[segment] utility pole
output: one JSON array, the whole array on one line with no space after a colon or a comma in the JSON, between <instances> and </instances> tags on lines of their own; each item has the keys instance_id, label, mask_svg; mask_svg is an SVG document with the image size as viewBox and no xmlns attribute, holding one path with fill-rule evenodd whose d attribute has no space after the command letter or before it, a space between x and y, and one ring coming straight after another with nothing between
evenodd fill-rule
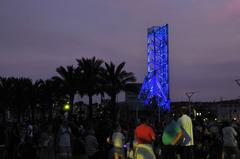
<instances>
[{"instance_id":1,"label":"utility pole","mask_svg":"<svg viewBox=\"0 0 240 159\"><path fill-rule=\"evenodd\" d=\"M191 99L194 94L198 92L196 91L194 92L186 92L185 95L187 96L188 100L189 104L188 102L189 116L191 116Z\"/></svg>"}]
</instances>

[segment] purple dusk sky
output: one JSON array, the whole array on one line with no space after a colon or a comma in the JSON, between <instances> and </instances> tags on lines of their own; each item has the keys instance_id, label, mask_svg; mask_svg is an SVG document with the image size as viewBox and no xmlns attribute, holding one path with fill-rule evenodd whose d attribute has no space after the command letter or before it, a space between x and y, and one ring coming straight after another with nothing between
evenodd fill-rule
<instances>
[{"instance_id":1,"label":"purple dusk sky","mask_svg":"<svg viewBox=\"0 0 240 159\"><path fill-rule=\"evenodd\" d=\"M74 0L70 1L64 0L0 0L0 76L14 76L18 77L22 76L29 77L35 80L40 78L47 79L56 74L55 69L60 66L72 65L76 65L76 58L96 56L106 61L112 61L117 64L126 60L126 70L134 72L139 82L142 82L146 72L146 63L147 57L146 44L147 28L156 25L168 23L170 28L170 77L171 97L173 101L186 100L184 92L193 91L200 91L193 96L193 100L211 101L221 99L236 99L240 94L240 89L234 81L240 77L240 0L186 0L182 1L178 0Z\"/></svg>"}]
</instances>

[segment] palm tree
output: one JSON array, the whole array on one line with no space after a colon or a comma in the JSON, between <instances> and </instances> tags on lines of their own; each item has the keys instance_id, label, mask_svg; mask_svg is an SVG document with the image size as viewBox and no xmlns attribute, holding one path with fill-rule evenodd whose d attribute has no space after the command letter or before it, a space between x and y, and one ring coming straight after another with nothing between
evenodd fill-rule
<instances>
[{"instance_id":1,"label":"palm tree","mask_svg":"<svg viewBox=\"0 0 240 159\"><path fill-rule=\"evenodd\" d=\"M12 105L15 111L16 109L18 116L18 121L20 122L24 114L26 114L26 110L27 110L30 105L31 107L30 92L31 94L30 89L32 85L32 83L31 79L27 78L14 78L13 81L13 86L11 90L12 90Z\"/></svg>"},{"instance_id":2,"label":"palm tree","mask_svg":"<svg viewBox=\"0 0 240 159\"><path fill-rule=\"evenodd\" d=\"M11 108L12 107L13 95L13 90L12 90L13 88L15 79L11 77L11 78L0 77L0 104L1 110L0 110L2 114L3 118L4 119L5 119L4 116L6 114L4 114L6 110Z\"/></svg>"},{"instance_id":3,"label":"palm tree","mask_svg":"<svg viewBox=\"0 0 240 159\"><path fill-rule=\"evenodd\" d=\"M100 93L101 93L101 91L100 74L103 69L101 66L103 62L103 61L94 57L92 58L85 58L77 59L78 65L78 71L80 75L81 73L81 79L82 83L81 86L82 90L81 91L88 96L89 100L89 114L88 116L90 120L92 117L92 103L93 105L92 100L93 95Z\"/></svg>"},{"instance_id":4,"label":"palm tree","mask_svg":"<svg viewBox=\"0 0 240 159\"><path fill-rule=\"evenodd\" d=\"M48 120L50 120L51 122L53 111L53 105L57 103L62 100L65 96L65 92L63 92L62 84L63 84L61 79L60 81L58 77L56 80L55 76L54 78L48 79L44 81L43 80L39 81L39 89L38 93L39 99L38 103L39 105L43 116L45 116L46 112L48 112Z\"/></svg>"},{"instance_id":5,"label":"palm tree","mask_svg":"<svg viewBox=\"0 0 240 159\"><path fill-rule=\"evenodd\" d=\"M25 98L28 106L30 106L31 112L31 120L34 121L35 119L35 109L39 100L38 97L39 99L39 89L42 82L42 80L38 80L33 83L31 79L29 79L25 78L24 80L23 78L24 86L22 86L26 88L24 88L25 94Z\"/></svg>"},{"instance_id":6,"label":"palm tree","mask_svg":"<svg viewBox=\"0 0 240 159\"><path fill-rule=\"evenodd\" d=\"M111 100L112 112L114 122L116 119L116 112L117 114L116 105L116 100L117 94L123 91L127 90L127 84L130 82L134 82L137 80L132 72L127 72L124 70L125 62L120 63L118 66L115 66L111 61L110 64L106 63L105 64L105 69L103 73L102 72L103 88L105 93L109 96L110 96Z\"/></svg>"},{"instance_id":7,"label":"palm tree","mask_svg":"<svg viewBox=\"0 0 240 159\"><path fill-rule=\"evenodd\" d=\"M59 77L53 77L54 80L59 82L60 83L61 83L62 92L66 93L69 97L69 101L71 106L73 106L74 98L75 95L77 91L77 81L78 83L75 72L75 68L72 66L68 66L65 68L61 66L60 67L56 69L57 73L61 76Z\"/></svg>"}]
</instances>

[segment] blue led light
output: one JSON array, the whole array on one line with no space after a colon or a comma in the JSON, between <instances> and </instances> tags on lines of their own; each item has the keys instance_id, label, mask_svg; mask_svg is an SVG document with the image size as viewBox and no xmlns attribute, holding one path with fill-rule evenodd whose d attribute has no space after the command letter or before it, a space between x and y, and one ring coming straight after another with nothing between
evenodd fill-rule
<instances>
[{"instance_id":1,"label":"blue led light","mask_svg":"<svg viewBox=\"0 0 240 159\"><path fill-rule=\"evenodd\" d=\"M154 26L148 29L148 38L147 36L148 42L147 46L148 54L148 62L147 75L146 75L141 89L138 98L140 99L144 99L146 105L151 103L154 98L156 102L159 107L161 107L166 110L170 110L169 88L169 82L168 49L168 26L167 24L163 26Z\"/></svg>"}]
</instances>

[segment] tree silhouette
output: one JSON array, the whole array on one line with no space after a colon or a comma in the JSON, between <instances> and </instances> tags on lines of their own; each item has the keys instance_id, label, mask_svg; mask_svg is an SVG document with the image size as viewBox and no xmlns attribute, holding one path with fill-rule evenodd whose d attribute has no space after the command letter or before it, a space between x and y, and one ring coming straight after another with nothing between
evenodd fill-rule
<instances>
[{"instance_id":1,"label":"tree silhouette","mask_svg":"<svg viewBox=\"0 0 240 159\"><path fill-rule=\"evenodd\" d=\"M117 116L116 103L116 98L117 94L128 89L127 84L131 82L135 82L137 80L132 72L128 72L124 70L125 62L120 63L118 66L115 66L111 61L110 64L106 63L105 64L105 69L102 74L103 86L104 84L103 89L106 94L111 97L111 103L112 109L113 119L115 122Z\"/></svg>"},{"instance_id":2,"label":"tree silhouette","mask_svg":"<svg viewBox=\"0 0 240 159\"><path fill-rule=\"evenodd\" d=\"M90 120L92 117L93 110L92 105L92 99L93 95L101 93L101 84L100 79L101 79L100 75L103 69L101 66L103 62L103 61L94 57L92 58L85 58L77 59L78 65L78 72L80 72L82 77L81 79L82 85L82 92L88 96L89 100L89 111L88 109L89 114L88 116Z\"/></svg>"}]
</instances>

